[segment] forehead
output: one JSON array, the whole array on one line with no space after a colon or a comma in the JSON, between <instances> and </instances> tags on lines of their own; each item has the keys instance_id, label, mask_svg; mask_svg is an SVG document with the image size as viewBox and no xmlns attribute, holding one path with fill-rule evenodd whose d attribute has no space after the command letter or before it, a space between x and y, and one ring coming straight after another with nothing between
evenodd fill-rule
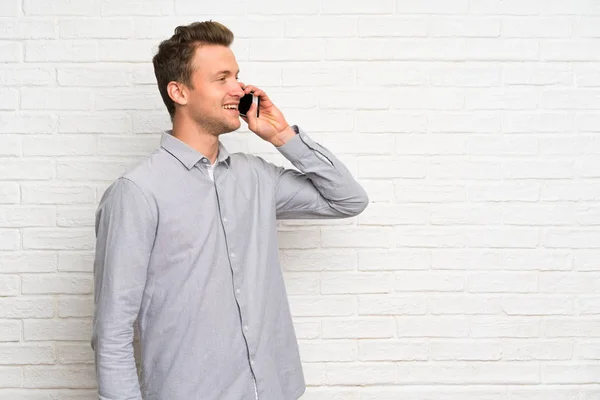
<instances>
[{"instance_id":1,"label":"forehead","mask_svg":"<svg viewBox=\"0 0 600 400\"><path fill-rule=\"evenodd\" d=\"M235 73L239 68L233 51L228 47L210 44L208 45L202 45L197 48L194 55L193 60L194 69L204 74L213 74L223 70L228 70Z\"/></svg>"}]
</instances>

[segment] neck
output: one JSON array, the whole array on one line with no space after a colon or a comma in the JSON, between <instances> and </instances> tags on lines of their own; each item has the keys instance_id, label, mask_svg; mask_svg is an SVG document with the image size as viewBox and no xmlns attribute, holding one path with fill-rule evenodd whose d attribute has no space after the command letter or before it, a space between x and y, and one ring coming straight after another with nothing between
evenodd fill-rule
<instances>
[{"instance_id":1,"label":"neck","mask_svg":"<svg viewBox=\"0 0 600 400\"><path fill-rule=\"evenodd\" d=\"M176 114L173 123L172 135L200 153L209 159L212 165L217 160L219 145L218 136L208 132L192 120L190 119L177 118L177 112Z\"/></svg>"}]
</instances>

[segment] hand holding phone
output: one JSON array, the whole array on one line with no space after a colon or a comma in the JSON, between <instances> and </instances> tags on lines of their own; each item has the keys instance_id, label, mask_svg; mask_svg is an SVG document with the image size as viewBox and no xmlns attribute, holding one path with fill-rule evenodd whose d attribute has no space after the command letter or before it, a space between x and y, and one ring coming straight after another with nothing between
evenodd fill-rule
<instances>
[{"instance_id":1,"label":"hand holding phone","mask_svg":"<svg viewBox=\"0 0 600 400\"><path fill-rule=\"evenodd\" d=\"M259 117L259 113L260 99L258 96L255 96L251 93L244 95L240 100L238 107L238 112L239 110L240 115L246 117L249 110L253 102L257 104L257 113L256 117Z\"/></svg>"}]
</instances>

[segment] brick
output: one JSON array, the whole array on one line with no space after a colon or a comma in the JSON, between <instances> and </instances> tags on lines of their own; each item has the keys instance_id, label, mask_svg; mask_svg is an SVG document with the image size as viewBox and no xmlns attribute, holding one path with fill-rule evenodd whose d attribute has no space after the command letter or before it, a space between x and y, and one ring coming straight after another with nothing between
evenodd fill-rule
<instances>
[{"instance_id":1,"label":"brick","mask_svg":"<svg viewBox=\"0 0 600 400\"><path fill-rule=\"evenodd\" d=\"M469 89L466 93L466 108L478 110L498 110L502 109L525 110L538 108L538 95L536 89L524 88L503 88L501 89Z\"/></svg>"},{"instance_id":2,"label":"brick","mask_svg":"<svg viewBox=\"0 0 600 400\"><path fill-rule=\"evenodd\" d=\"M91 93L89 90L84 89L26 88L21 88L21 107L25 110L87 110L92 108Z\"/></svg>"},{"instance_id":3,"label":"brick","mask_svg":"<svg viewBox=\"0 0 600 400\"><path fill-rule=\"evenodd\" d=\"M131 132L132 126L132 121L130 116L120 113L120 114L101 112L97 112L93 114L75 113L62 114L59 116L58 131L61 133L101 133L105 134L118 133L126 133Z\"/></svg>"},{"instance_id":4,"label":"brick","mask_svg":"<svg viewBox=\"0 0 600 400\"><path fill-rule=\"evenodd\" d=\"M421 227L403 227L399 226L394 228L395 234L395 245L398 247L416 247L423 248L446 247L464 247L466 243L466 237L464 232L455 228L445 227L437 227L433 228Z\"/></svg>"},{"instance_id":5,"label":"brick","mask_svg":"<svg viewBox=\"0 0 600 400\"><path fill-rule=\"evenodd\" d=\"M468 207L461 205L437 205L430 208L430 213L429 222L433 225L495 225L502 224L502 208L498 205L490 204L485 206L472 206Z\"/></svg>"},{"instance_id":6,"label":"brick","mask_svg":"<svg viewBox=\"0 0 600 400\"><path fill-rule=\"evenodd\" d=\"M337 16L331 17L298 17L287 19L285 21L284 33L285 37L296 38L305 38L310 37L314 38L331 37L338 37L355 36L357 29L356 19L352 18L342 17ZM308 25L312 29L305 29Z\"/></svg>"},{"instance_id":7,"label":"brick","mask_svg":"<svg viewBox=\"0 0 600 400\"><path fill-rule=\"evenodd\" d=\"M303 38L299 39L256 39L251 42L249 49L249 61L316 61L324 59L325 53L325 40L308 38Z\"/></svg>"},{"instance_id":8,"label":"brick","mask_svg":"<svg viewBox=\"0 0 600 400\"><path fill-rule=\"evenodd\" d=\"M502 348L500 343L479 342L447 341L434 341L430 343L431 360L442 361L496 361L501 359L502 355Z\"/></svg>"},{"instance_id":9,"label":"brick","mask_svg":"<svg viewBox=\"0 0 600 400\"><path fill-rule=\"evenodd\" d=\"M13 86L17 87L30 85L37 86L50 86L56 84L56 72L54 68L42 67L30 67L19 65L19 67L7 65L0 68L0 84L3 86Z\"/></svg>"},{"instance_id":10,"label":"brick","mask_svg":"<svg viewBox=\"0 0 600 400\"><path fill-rule=\"evenodd\" d=\"M54 308L54 300L50 297L42 297L20 296L19 297L3 298L0 297L0 318L5 318L9 319L18 318L51 318L55 315Z\"/></svg>"},{"instance_id":11,"label":"brick","mask_svg":"<svg viewBox=\"0 0 600 400\"><path fill-rule=\"evenodd\" d=\"M600 314L600 296L579 296L576 301L577 314L582 315L595 315Z\"/></svg>"},{"instance_id":12,"label":"brick","mask_svg":"<svg viewBox=\"0 0 600 400\"><path fill-rule=\"evenodd\" d=\"M360 295L358 302L358 315L381 316L387 315L391 316L398 315L424 315L427 311L427 302L424 297L414 296L404 296L394 295L390 296L378 295Z\"/></svg>"},{"instance_id":13,"label":"brick","mask_svg":"<svg viewBox=\"0 0 600 400\"><path fill-rule=\"evenodd\" d=\"M376 340L359 340L358 343L359 348L358 353L359 360L364 361L425 361L429 359L429 346L425 343L415 342L407 343L405 339L401 341L395 340Z\"/></svg>"},{"instance_id":14,"label":"brick","mask_svg":"<svg viewBox=\"0 0 600 400\"><path fill-rule=\"evenodd\" d=\"M469 9L470 13L478 15L537 15L539 11L538 1L534 0L473 0L470 2Z\"/></svg>"},{"instance_id":15,"label":"brick","mask_svg":"<svg viewBox=\"0 0 600 400\"><path fill-rule=\"evenodd\" d=\"M575 81L577 86L582 87L600 87L600 73L596 64L592 66L585 65L581 66L576 66L574 69ZM585 114L579 117L587 118Z\"/></svg>"},{"instance_id":16,"label":"brick","mask_svg":"<svg viewBox=\"0 0 600 400\"><path fill-rule=\"evenodd\" d=\"M414 206L410 206L391 204L370 204L364 212L358 216L359 225L415 225L426 224L429 220L429 214L427 209L423 206L418 205Z\"/></svg>"},{"instance_id":17,"label":"brick","mask_svg":"<svg viewBox=\"0 0 600 400\"><path fill-rule=\"evenodd\" d=\"M576 364L572 365L541 365L541 379L543 383L558 384L594 384L598 382L597 378L600 374L600 366L593 364Z\"/></svg>"},{"instance_id":18,"label":"brick","mask_svg":"<svg viewBox=\"0 0 600 400\"><path fill-rule=\"evenodd\" d=\"M22 293L27 294L91 294L93 289L93 278L91 274L72 274L26 274L22 275Z\"/></svg>"},{"instance_id":19,"label":"brick","mask_svg":"<svg viewBox=\"0 0 600 400\"><path fill-rule=\"evenodd\" d=\"M30 20L22 18L18 19L3 19L2 30L0 30L0 39L29 39L33 40L38 39L54 39L57 35L57 28L55 22L51 20Z\"/></svg>"},{"instance_id":20,"label":"brick","mask_svg":"<svg viewBox=\"0 0 600 400\"><path fill-rule=\"evenodd\" d=\"M4 133L15 134L20 133L24 134L49 133L56 131L57 121L56 116L50 115L38 115L26 112L12 113L6 113L0 112L0 133L6 134Z\"/></svg>"},{"instance_id":21,"label":"brick","mask_svg":"<svg viewBox=\"0 0 600 400\"><path fill-rule=\"evenodd\" d=\"M431 384L427 386L405 386L362 388L360 394L360 400L399 400L397 399L424 400L432 399L439 400L454 400L458 399L465 400L507 400L506 388L492 388L486 389L474 388L470 388L466 386L445 386L441 389L433 388Z\"/></svg>"},{"instance_id":22,"label":"brick","mask_svg":"<svg viewBox=\"0 0 600 400\"><path fill-rule=\"evenodd\" d=\"M92 323L91 319L59 319L37 320L23 320L24 332L24 339L27 341L88 341L91 336L92 330Z\"/></svg>"},{"instance_id":23,"label":"brick","mask_svg":"<svg viewBox=\"0 0 600 400\"><path fill-rule=\"evenodd\" d=\"M19 249L21 241L21 237L20 233L18 229L8 229L0 228L0 250L15 251Z\"/></svg>"},{"instance_id":24,"label":"brick","mask_svg":"<svg viewBox=\"0 0 600 400\"><path fill-rule=\"evenodd\" d=\"M38 40L27 42L25 46L25 62L92 62L97 61L97 44L84 40L61 40L57 41L43 40Z\"/></svg>"},{"instance_id":25,"label":"brick","mask_svg":"<svg viewBox=\"0 0 600 400\"><path fill-rule=\"evenodd\" d=\"M320 319L318 320L313 319L309 318L294 318L294 328L296 335L299 340L306 339L314 339L319 337L321 333L321 324Z\"/></svg>"},{"instance_id":26,"label":"brick","mask_svg":"<svg viewBox=\"0 0 600 400\"><path fill-rule=\"evenodd\" d=\"M393 188L390 184L390 180L372 180L362 179L358 181L361 185L369 195L370 203L382 202L384 203L393 201Z\"/></svg>"},{"instance_id":27,"label":"brick","mask_svg":"<svg viewBox=\"0 0 600 400\"><path fill-rule=\"evenodd\" d=\"M440 272L404 271L396 273L396 281L395 290L401 292L410 292L417 291L421 292L450 291L460 291L464 290L465 284L465 277L464 273L458 272Z\"/></svg>"},{"instance_id":28,"label":"brick","mask_svg":"<svg viewBox=\"0 0 600 400\"><path fill-rule=\"evenodd\" d=\"M17 110L19 103L19 94L17 90L13 89L0 89L0 110L4 110L9 111Z\"/></svg>"},{"instance_id":29,"label":"brick","mask_svg":"<svg viewBox=\"0 0 600 400\"><path fill-rule=\"evenodd\" d=\"M0 139L0 156L21 156L22 151L21 148L22 147L21 142L21 138L16 135L3 135ZM0 95L2 95L2 92L0 92Z\"/></svg>"},{"instance_id":30,"label":"brick","mask_svg":"<svg viewBox=\"0 0 600 400\"><path fill-rule=\"evenodd\" d=\"M49 252L21 252L23 251L15 253L0 253L0 272L5 273L40 272L51 272L57 270L57 257L55 253Z\"/></svg>"},{"instance_id":31,"label":"brick","mask_svg":"<svg viewBox=\"0 0 600 400\"><path fill-rule=\"evenodd\" d=\"M21 321L17 320L4 320L0 319L0 342L19 342L21 339Z\"/></svg>"},{"instance_id":32,"label":"brick","mask_svg":"<svg viewBox=\"0 0 600 400\"><path fill-rule=\"evenodd\" d=\"M389 17L361 17L358 21L358 37L427 37L429 30L429 26L426 19L405 18ZM348 36L355 36L353 35L345 35Z\"/></svg>"},{"instance_id":33,"label":"brick","mask_svg":"<svg viewBox=\"0 0 600 400\"><path fill-rule=\"evenodd\" d=\"M95 223L95 215L96 207L83 207L73 208L74 207L65 208L61 207L57 209L56 217L57 219L56 226L63 227L93 227Z\"/></svg>"},{"instance_id":34,"label":"brick","mask_svg":"<svg viewBox=\"0 0 600 400\"><path fill-rule=\"evenodd\" d=\"M316 341L299 341L300 354L303 362L345 362L357 360L357 345L355 341L333 340L328 340Z\"/></svg>"},{"instance_id":35,"label":"brick","mask_svg":"<svg viewBox=\"0 0 600 400\"><path fill-rule=\"evenodd\" d=\"M377 0L366 3L349 3L342 0L333 0L322 4L320 11L323 14L358 14L362 15L367 14L391 14L394 10L394 4L393 0Z\"/></svg>"},{"instance_id":36,"label":"brick","mask_svg":"<svg viewBox=\"0 0 600 400\"><path fill-rule=\"evenodd\" d=\"M23 8L25 15L38 15L42 16L65 15L94 15L97 11L97 1L93 0L58 0L50 2L43 0L23 0Z\"/></svg>"},{"instance_id":37,"label":"brick","mask_svg":"<svg viewBox=\"0 0 600 400\"><path fill-rule=\"evenodd\" d=\"M538 384L540 377L539 366L530 364L487 362L470 362L468 363L406 363L398 364L397 373L397 382L404 384L462 384L495 384L499 385L516 384Z\"/></svg>"},{"instance_id":38,"label":"brick","mask_svg":"<svg viewBox=\"0 0 600 400\"><path fill-rule=\"evenodd\" d=\"M58 270L65 272L92 272L95 254L93 251L89 252L79 252L67 251L65 252L59 252Z\"/></svg>"},{"instance_id":39,"label":"brick","mask_svg":"<svg viewBox=\"0 0 600 400\"><path fill-rule=\"evenodd\" d=\"M123 174L134 163L130 160L115 160L113 161L59 161L57 165L57 178L66 180L87 181L91 180L100 181L113 181Z\"/></svg>"},{"instance_id":40,"label":"brick","mask_svg":"<svg viewBox=\"0 0 600 400\"><path fill-rule=\"evenodd\" d=\"M409 0L396 0L396 12L403 14L468 14L469 2L466 0L452 0L448 1L436 0L413 1Z\"/></svg>"},{"instance_id":41,"label":"brick","mask_svg":"<svg viewBox=\"0 0 600 400\"><path fill-rule=\"evenodd\" d=\"M582 17L578 17L574 23L574 27L573 32L574 36L582 37L587 38L596 38L600 37L600 31L598 28L598 23L600 22L600 18L596 17L590 18Z\"/></svg>"},{"instance_id":42,"label":"brick","mask_svg":"<svg viewBox=\"0 0 600 400\"><path fill-rule=\"evenodd\" d=\"M90 204L95 202L95 194L93 188L84 184L52 183L24 183L21 187L23 204L46 204L50 205L71 204Z\"/></svg>"},{"instance_id":43,"label":"brick","mask_svg":"<svg viewBox=\"0 0 600 400\"><path fill-rule=\"evenodd\" d=\"M304 272L313 271L337 271L354 270L357 264L356 255L356 251L352 250L337 250L333 249L329 250L309 250L311 251L288 249L280 251L280 262L284 271L300 271Z\"/></svg>"},{"instance_id":44,"label":"brick","mask_svg":"<svg viewBox=\"0 0 600 400\"><path fill-rule=\"evenodd\" d=\"M577 389L562 388L557 386L549 385L547 387L541 386L530 388L509 388L509 395L511 400L579 400L579 390ZM592 400L583 398L583 400Z\"/></svg>"},{"instance_id":45,"label":"brick","mask_svg":"<svg viewBox=\"0 0 600 400\"><path fill-rule=\"evenodd\" d=\"M364 110L389 109L394 93L392 89L381 89L375 90L355 89L353 90L338 90L335 92L325 91L319 95L319 105L321 109L360 109Z\"/></svg>"},{"instance_id":46,"label":"brick","mask_svg":"<svg viewBox=\"0 0 600 400\"><path fill-rule=\"evenodd\" d=\"M527 272L523 273L515 272L472 272L467 275L466 284L466 291L474 293L525 293L536 292L538 289L538 272Z\"/></svg>"},{"instance_id":47,"label":"brick","mask_svg":"<svg viewBox=\"0 0 600 400\"><path fill-rule=\"evenodd\" d=\"M0 296L16 296L20 295L20 277L17 275L0 274ZM0 297L0 304L4 300Z\"/></svg>"},{"instance_id":48,"label":"brick","mask_svg":"<svg viewBox=\"0 0 600 400\"><path fill-rule=\"evenodd\" d=\"M12 204L19 203L20 199L20 192L19 185L14 182L0 182L0 204Z\"/></svg>"},{"instance_id":49,"label":"brick","mask_svg":"<svg viewBox=\"0 0 600 400\"><path fill-rule=\"evenodd\" d=\"M536 228L522 227L503 228L473 229L466 233L467 242L469 247L504 248L535 248L539 243L539 230Z\"/></svg>"},{"instance_id":50,"label":"brick","mask_svg":"<svg viewBox=\"0 0 600 400\"><path fill-rule=\"evenodd\" d=\"M510 269L510 264L504 260L504 256L500 250L496 249L436 249L432 251L431 264L433 270L483 270Z\"/></svg>"},{"instance_id":51,"label":"brick","mask_svg":"<svg viewBox=\"0 0 600 400\"><path fill-rule=\"evenodd\" d=\"M25 228L23 231L23 248L27 250L92 250L95 243L94 233L93 229L69 228Z\"/></svg>"},{"instance_id":52,"label":"brick","mask_svg":"<svg viewBox=\"0 0 600 400\"><path fill-rule=\"evenodd\" d=\"M503 218L505 224L531 226L556 225L571 225L576 223L576 210L572 205L562 204L553 204L549 205L543 204L526 204L524 205L509 205L504 207Z\"/></svg>"},{"instance_id":53,"label":"brick","mask_svg":"<svg viewBox=\"0 0 600 400\"><path fill-rule=\"evenodd\" d=\"M130 85L132 81L131 71L122 67L116 68L102 68L94 67L96 68L83 67L75 68L69 67L67 68L58 68L58 82L60 86L74 86L97 87L117 87Z\"/></svg>"},{"instance_id":54,"label":"brick","mask_svg":"<svg viewBox=\"0 0 600 400\"><path fill-rule=\"evenodd\" d=\"M600 4L586 0L576 0L566 3L560 0L546 0L540 3L540 13L543 15L576 15L580 14L585 15L600 15Z\"/></svg>"},{"instance_id":55,"label":"brick","mask_svg":"<svg viewBox=\"0 0 600 400\"><path fill-rule=\"evenodd\" d=\"M0 387L9 388L14 388L21 387L23 383L23 372L21 368L10 366L12 367L0 367Z\"/></svg>"},{"instance_id":56,"label":"brick","mask_svg":"<svg viewBox=\"0 0 600 400\"><path fill-rule=\"evenodd\" d=\"M536 338L540 336L540 322L537 318L509 317L478 317L470 322L470 338Z\"/></svg>"},{"instance_id":57,"label":"brick","mask_svg":"<svg viewBox=\"0 0 600 400\"><path fill-rule=\"evenodd\" d=\"M574 311L574 302L572 297L561 296L557 297L533 297L530 295L525 296L513 297L504 297L501 301L503 311L508 315L572 315Z\"/></svg>"},{"instance_id":58,"label":"brick","mask_svg":"<svg viewBox=\"0 0 600 400\"><path fill-rule=\"evenodd\" d=\"M77 365L75 366L33 366L24 368L24 374L23 387L36 388L61 388L65 387L74 388L96 388L95 374L93 365Z\"/></svg>"},{"instance_id":59,"label":"brick","mask_svg":"<svg viewBox=\"0 0 600 400\"><path fill-rule=\"evenodd\" d=\"M563 40L545 41L540 44L541 61L600 61L600 51L598 51L597 41L587 39L576 40L572 39L570 40Z\"/></svg>"},{"instance_id":60,"label":"brick","mask_svg":"<svg viewBox=\"0 0 600 400\"><path fill-rule=\"evenodd\" d=\"M58 360L60 364L90 364L94 362L94 352L89 344L58 344L57 348Z\"/></svg>"},{"instance_id":61,"label":"brick","mask_svg":"<svg viewBox=\"0 0 600 400\"><path fill-rule=\"evenodd\" d=\"M427 301L429 312L434 315L495 315L502 314L501 299L497 297L477 295L451 294L431 294Z\"/></svg>"},{"instance_id":62,"label":"brick","mask_svg":"<svg viewBox=\"0 0 600 400\"><path fill-rule=\"evenodd\" d=\"M374 159L372 158L361 157L358 162L358 177L362 179L365 178L424 178L426 175L426 170L427 166L422 160L420 163L417 161L412 162L405 157L403 159L386 157Z\"/></svg>"},{"instance_id":63,"label":"brick","mask_svg":"<svg viewBox=\"0 0 600 400\"><path fill-rule=\"evenodd\" d=\"M470 161L464 160L442 159L438 161L429 162L427 176L434 180L454 180L458 179L481 180L488 180L501 179L502 175L502 169L498 162L490 161Z\"/></svg>"},{"instance_id":64,"label":"brick","mask_svg":"<svg viewBox=\"0 0 600 400\"><path fill-rule=\"evenodd\" d=\"M34 207L12 206L10 207L0 207L0 225L4 227L31 227L54 226L56 225L55 209L47 207Z\"/></svg>"},{"instance_id":65,"label":"brick","mask_svg":"<svg viewBox=\"0 0 600 400\"><path fill-rule=\"evenodd\" d=\"M547 230L540 243L545 247L550 248L573 248L577 249L594 248L600 248L599 239L600 241L600 233L593 229L571 229L565 228L561 229L557 228L552 228Z\"/></svg>"},{"instance_id":66,"label":"brick","mask_svg":"<svg viewBox=\"0 0 600 400\"><path fill-rule=\"evenodd\" d=\"M103 62L150 62L156 51L157 44L155 40L127 39L103 39L97 41L98 49L98 59Z\"/></svg>"},{"instance_id":67,"label":"brick","mask_svg":"<svg viewBox=\"0 0 600 400\"><path fill-rule=\"evenodd\" d=\"M395 328L394 318L388 317L372 317L366 318L365 317L358 319L345 319L329 318L323 319L322 326L323 334L323 338L337 339L366 338L390 338L394 336Z\"/></svg>"},{"instance_id":68,"label":"brick","mask_svg":"<svg viewBox=\"0 0 600 400\"><path fill-rule=\"evenodd\" d=\"M355 296L348 296L332 295L330 296L293 296L289 298L290 306L293 315L297 317L308 316L314 317L321 316L347 316L355 314L357 307L357 301Z\"/></svg>"},{"instance_id":69,"label":"brick","mask_svg":"<svg viewBox=\"0 0 600 400\"><path fill-rule=\"evenodd\" d=\"M162 109L164 105L158 91L154 88L137 87L139 88L115 89L103 89L96 92L94 102L96 109L109 111L114 110L127 110L132 109L151 110Z\"/></svg>"},{"instance_id":70,"label":"brick","mask_svg":"<svg viewBox=\"0 0 600 400\"><path fill-rule=\"evenodd\" d=\"M497 19L464 17L454 17L448 18L436 18L432 20L431 29L431 36L436 37L499 37L502 27L501 21Z\"/></svg>"},{"instance_id":71,"label":"brick","mask_svg":"<svg viewBox=\"0 0 600 400\"><path fill-rule=\"evenodd\" d=\"M391 247L391 234L392 232L390 228L375 228L359 227L354 229L340 228L321 228L321 243L323 247L337 248L342 247L378 247L387 248Z\"/></svg>"},{"instance_id":72,"label":"brick","mask_svg":"<svg viewBox=\"0 0 600 400\"><path fill-rule=\"evenodd\" d=\"M286 272L284 275L286 290L287 294L291 296L296 295L319 295L319 278L318 274L307 272Z\"/></svg>"},{"instance_id":73,"label":"brick","mask_svg":"<svg viewBox=\"0 0 600 400\"><path fill-rule=\"evenodd\" d=\"M383 62L371 61L366 65L360 64L356 66L356 81L359 86L365 86L371 88L374 86L401 86L424 85L428 83L428 71L425 65L421 63L389 62ZM353 75L349 75L345 82L340 82L339 85L343 85L352 84L354 80Z\"/></svg>"},{"instance_id":74,"label":"brick","mask_svg":"<svg viewBox=\"0 0 600 400\"><path fill-rule=\"evenodd\" d=\"M395 250L389 250L383 251L379 250L359 250L358 255L358 269L366 271L387 270L420 270L429 269L431 264L431 255L428 251L407 249Z\"/></svg>"},{"instance_id":75,"label":"brick","mask_svg":"<svg viewBox=\"0 0 600 400\"><path fill-rule=\"evenodd\" d=\"M600 360L600 342L580 342L575 347L574 359L591 360Z\"/></svg>"},{"instance_id":76,"label":"brick","mask_svg":"<svg viewBox=\"0 0 600 400\"><path fill-rule=\"evenodd\" d=\"M371 364L359 363L355 364L343 363L329 363L327 366L327 384L332 385L352 385L356 384L361 385L386 384L395 383L395 364L391 363L383 363Z\"/></svg>"},{"instance_id":77,"label":"brick","mask_svg":"<svg viewBox=\"0 0 600 400\"><path fill-rule=\"evenodd\" d=\"M502 342L502 356L503 360L512 361L529 361L534 360L553 361L560 360L564 361L571 360L573 356L573 344L563 341L543 341L539 340L533 341L527 339L518 341L512 340Z\"/></svg>"},{"instance_id":78,"label":"brick","mask_svg":"<svg viewBox=\"0 0 600 400\"><path fill-rule=\"evenodd\" d=\"M539 291L545 293L560 293L583 294L592 293L600 289L600 274L592 272L582 273L558 272L545 272L540 274Z\"/></svg>"},{"instance_id":79,"label":"brick","mask_svg":"<svg viewBox=\"0 0 600 400\"><path fill-rule=\"evenodd\" d=\"M452 338L463 338L469 336L470 323L468 319L463 317L442 317L438 316L434 317L428 316L404 316L396 318L397 324L397 336L403 338L409 337L416 338L439 338L443 337Z\"/></svg>"},{"instance_id":80,"label":"brick","mask_svg":"<svg viewBox=\"0 0 600 400\"><path fill-rule=\"evenodd\" d=\"M596 250L579 250L573 252L573 268L578 271L600 271L600 266L597 261L600 255L600 251Z\"/></svg>"},{"instance_id":81,"label":"brick","mask_svg":"<svg viewBox=\"0 0 600 400\"><path fill-rule=\"evenodd\" d=\"M18 16L20 15L21 5L21 0L5 0L0 6L0 16L5 17L11 17Z\"/></svg>"},{"instance_id":82,"label":"brick","mask_svg":"<svg viewBox=\"0 0 600 400\"><path fill-rule=\"evenodd\" d=\"M551 338L562 337L580 337L584 338L595 337L600 337L600 319L589 319L563 318L547 319L542 321L542 327L541 329L543 336Z\"/></svg>"},{"instance_id":83,"label":"brick","mask_svg":"<svg viewBox=\"0 0 600 400\"><path fill-rule=\"evenodd\" d=\"M56 359L54 346L49 344L47 345L27 345L19 343L20 344L0 344L0 364L11 365L47 364L54 364Z\"/></svg>"},{"instance_id":84,"label":"brick","mask_svg":"<svg viewBox=\"0 0 600 400\"><path fill-rule=\"evenodd\" d=\"M78 135L50 135L36 136L32 135L24 138L23 145L23 153L27 156L72 156L93 155L96 151L96 139L94 136Z\"/></svg>"},{"instance_id":85,"label":"brick","mask_svg":"<svg viewBox=\"0 0 600 400\"><path fill-rule=\"evenodd\" d=\"M523 38L569 38L572 33L572 21L568 18L543 18L537 17L535 18L510 18L502 20L502 35L506 37Z\"/></svg>"},{"instance_id":86,"label":"brick","mask_svg":"<svg viewBox=\"0 0 600 400\"><path fill-rule=\"evenodd\" d=\"M132 36L133 32L133 21L122 19L78 18L76 19L63 19L59 21L60 37L66 39L84 39L123 38L128 38Z\"/></svg>"},{"instance_id":87,"label":"brick","mask_svg":"<svg viewBox=\"0 0 600 400\"><path fill-rule=\"evenodd\" d=\"M499 86L501 81L501 68L497 65L481 65L477 64L473 65L469 64L458 66L451 64L442 63L438 66L436 62L436 66L430 68L429 73L431 84L435 86L462 87L490 87ZM470 123L476 123L486 127L486 131L494 131L488 125L496 125L494 122L496 115L488 113L478 112L472 114L470 119L465 119L463 115L449 114L442 114L435 116L439 119L445 118L451 120L454 124L463 123L463 125Z\"/></svg>"},{"instance_id":88,"label":"brick","mask_svg":"<svg viewBox=\"0 0 600 400\"><path fill-rule=\"evenodd\" d=\"M120 135L118 136L98 136L98 153L102 155L117 156L133 156L148 155L155 150L160 147L160 137L156 135L149 135L139 136L141 135L129 136Z\"/></svg>"},{"instance_id":89,"label":"brick","mask_svg":"<svg viewBox=\"0 0 600 400\"><path fill-rule=\"evenodd\" d=\"M323 273L321 276L321 294L348 294L371 293L389 293L393 286L393 275L389 274L376 274L363 272L361 273Z\"/></svg>"},{"instance_id":90,"label":"brick","mask_svg":"<svg viewBox=\"0 0 600 400\"><path fill-rule=\"evenodd\" d=\"M12 63L21 62L23 58L23 51L22 44L17 42L7 42L3 41L0 45L0 62L7 63Z\"/></svg>"},{"instance_id":91,"label":"brick","mask_svg":"<svg viewBox=\"0 0 600 400\"><path fill-rule=\"evenodd\" d=\"M309 229L278 230L278 237L279 247L282 249L307 249L319 247L319 244L321 236L318 229L308 228Z\"/></svg>"}]
</instances>

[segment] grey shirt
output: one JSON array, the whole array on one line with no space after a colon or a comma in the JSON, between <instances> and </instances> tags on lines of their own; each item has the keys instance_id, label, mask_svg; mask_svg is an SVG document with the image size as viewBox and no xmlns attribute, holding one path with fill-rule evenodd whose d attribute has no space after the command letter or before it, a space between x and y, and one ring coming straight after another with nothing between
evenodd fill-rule
<instances>
[{"instance_id":1,"label":"grey shirt","mask_svg":"<svg viewBox=\"0 0 600 400\"><path fill-rule=\"evenodd\" d=\"M298 134L278 149L299 171L276 166L259 157L242 153L231 154L220 144L212 181L207 170L208 159L167 132L162 135L161 147L114 182L103 195L96 214L95 303L92 343L95 355L99 399L106 400L247 400L255 399L255 384L259 400L290 400L299 398L306 390L297 343L278 257L276 219L344 218L357 215L368 205L367 195L344 165L330 152L295 127ZM132 344L134 323L139 330L142 376L138 382Z\"/></svg>"}]
</instances>

